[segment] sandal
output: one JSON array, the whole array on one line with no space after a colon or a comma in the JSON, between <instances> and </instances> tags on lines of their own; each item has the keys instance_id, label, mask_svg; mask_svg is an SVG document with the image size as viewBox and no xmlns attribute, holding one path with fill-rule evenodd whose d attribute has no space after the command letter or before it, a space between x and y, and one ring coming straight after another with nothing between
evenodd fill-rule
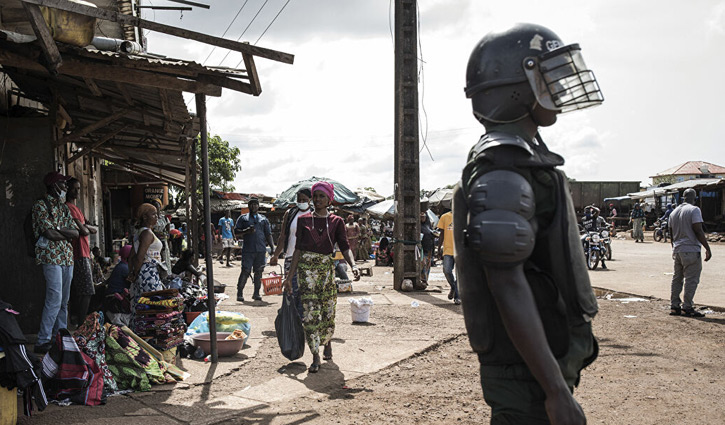
<instances>
[{"instance_id":1,"label":"sandal","mask_svg":"<svg viewBox=\"0 0 725 425\"><path fill-rule=\"evenodd\" d=\"M683 310L683 315L686 317L694 317L698 318L705 317L705 315L704 314L694 310L694 309Z\"/></svg>"},{"instance_id":2,"label":"sandal","mask_svg":"<svg viewBox=\"0 0 725 425\"><path fill-rule=\"evenodd\" d=\"M681 308L678 308L672 307L670 312L669 315L673 316L677 316L681 315Z\"/></svg>"},{"instance_id":3,"label":"sandal","mask_svg":"<svg viewBox=\"0 0 725 425\"><path fill-rule=\"evenodd\" d=\"M325 346L323 353L323 360L327 361L332 360L332 351L331 346Z\"/></svg>"},{"instance_id":4,"label":"sandal","mask_svg":"<svg viewBox=\"0 0 725 425\"><path fill-rule=\"evenodd\" d=\"M317 373L319 370L320 369L320 365L318 364L312 363L308 369L309 374L310 373Z\"/></svg>"}]
</instances>

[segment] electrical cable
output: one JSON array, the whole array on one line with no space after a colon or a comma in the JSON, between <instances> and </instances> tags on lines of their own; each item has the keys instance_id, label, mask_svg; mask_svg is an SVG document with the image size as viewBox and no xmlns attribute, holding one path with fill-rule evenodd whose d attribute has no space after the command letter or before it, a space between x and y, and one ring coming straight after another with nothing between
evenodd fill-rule
<instances>
[{"instance_id":1,"label":"electrical cable","mask_svg":"<svg viewBox=\"0 0 725 425\"><path fill-rule=\"evenodd\" d=\"M248 0L245 0L244 2L224 32L221 36L222 39L227 33L238 17L248 2ZM202 65L205 65L207 61L210 57L217 47L218 46L214 46L209 54L206 58L202 63Z\"/></svg>"},{"instance_id":2,"label":"electrical cable","mask_svg":"<svg viewBox=\"0 0 725 425\"><path fill-rule=\"evenodd\" d=\"M420 33L420 16L418 2L416 2L416 6L417 24L418 28L417 35L418 40L420 65L419 72L419 77L421 89L421 98L420 102L425 120L425 132L423 129L423 124L419 113L419 128L421 133L421 137L423 141L423 147L420 149L419 154L424 149L426 149L432 161L435 161L431 152L427 144L428 132L428 118L425 106L425 92L424 69L424 64L421 38Z\"/></svg>"},{"instance_id":3,"label":"electrical cable","mask_svg":"<svg viewBox=\"0 0 725 425\"><path fill-rule=\"evenodd\" d=\"M287 0L275 17L272 20L259 37L255 42L254 45L256 45L261 39L283 11L290 2L292 0Z\"/></svg>"},{"instance_id":4,"label":"electrical cable","mask_svg":"<svg viewBox=\"0 0 725 425\"><path fill-rule=\"evenodd\" d=\"M265 1L252 19L242 33L237 39L236 41L239 41L250 27L264 8L268 2L270 0L265 0ZM231 52L232 51L227 51L227 53L224 57L220 62L218 66L222 66L221 65Z\"/></svg>"},{"instance_id":5,"label":"electrical cable","mask_svg":"<svg viewBox=\"0 0 725 425\"><path fill-rule=\"evenodd\" d=\"M292 0L287 0L280 10L275 16L262 33L254 43L254 45L258 45L257 44L266 33L267 31L281 14L286 7L290 2ZM235 69L239 67L243 60L243 58L235 65Z\"/></svg>"}]
</instances>

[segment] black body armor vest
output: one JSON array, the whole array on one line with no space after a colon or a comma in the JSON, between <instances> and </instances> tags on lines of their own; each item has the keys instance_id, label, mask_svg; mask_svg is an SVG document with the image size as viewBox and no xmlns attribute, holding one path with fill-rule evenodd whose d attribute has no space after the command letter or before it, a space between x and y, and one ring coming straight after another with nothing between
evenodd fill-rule
<instances>
[{"instance_id":1,"label":"black body armor vest","mask_svg":"<svg viewBox=\"0 0 725 425\"><path fill-rule=\"evenodd\" d=\"M563 164L563 158L549 151L544 144L531 144L516 136L505 133L488 133L471 150L460 184L455 193L453 206L457 273L465 320L471 344L484 364L512 364L524 362L506 332L496 304L488 286L486 273L495 273L496 267L484 266L487 262L478 251L466 246L465 230L472 215L468 209L468 188L481 176L491 171L504 169L520 174L529 182L534 192L536 204L535 248L523 265L525 275L534 297L552 353L558 358L565 356L569 348L570 328L592 319L598 311L597 303L590 284L578 231L576 218L566 176L555 167Z\"/></svg>"}]
</instances>

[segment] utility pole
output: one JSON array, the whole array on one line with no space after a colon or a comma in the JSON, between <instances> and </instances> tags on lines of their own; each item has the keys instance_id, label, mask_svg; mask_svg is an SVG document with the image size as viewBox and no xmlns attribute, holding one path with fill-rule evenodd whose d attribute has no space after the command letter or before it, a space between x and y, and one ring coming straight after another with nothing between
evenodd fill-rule
<instances>
[{"instance_id":1,"label":"utility pole","mask_svg":"<svg viewBox=\"0 0 725 425\"><path fill-rule=\"evenodd\" d=\"M416 246L420 238L420 204L418 114L418 96L417 7L416 0L395 0L395 163L395 188L394 195L396 211L394 223L394 238L399 242L394 245L394 288L400 291L403 279L410 279L416 288L420 285L420 261L416 254Z\"/></svg>"}]
</instances>

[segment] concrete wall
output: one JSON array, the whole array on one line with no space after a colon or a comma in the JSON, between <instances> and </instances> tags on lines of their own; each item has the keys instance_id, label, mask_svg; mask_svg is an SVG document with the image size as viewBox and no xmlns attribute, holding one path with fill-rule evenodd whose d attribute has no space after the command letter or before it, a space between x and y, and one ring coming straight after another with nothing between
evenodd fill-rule
<instances>
[{"instance_id":1,"label":"concrete wall","mask_svg":"<svg viewBox=\"0 0 725 425\"><path fill-rule=\"evenodd\" d=\"M0 116L0 186L0 233L3 237L3 247L0 262L3 278L0 282L0 299L10 303L21 313L19 322L25 333L37 333L45 296L45 282L40 267L35 265L34 260L26 254L26 243L23 231L23 223L34 202L46 193L42 180L44 175L54 169L55 153L51 146L51 126L48 118L8 118Z\"/></svg>"}]
</instances>

